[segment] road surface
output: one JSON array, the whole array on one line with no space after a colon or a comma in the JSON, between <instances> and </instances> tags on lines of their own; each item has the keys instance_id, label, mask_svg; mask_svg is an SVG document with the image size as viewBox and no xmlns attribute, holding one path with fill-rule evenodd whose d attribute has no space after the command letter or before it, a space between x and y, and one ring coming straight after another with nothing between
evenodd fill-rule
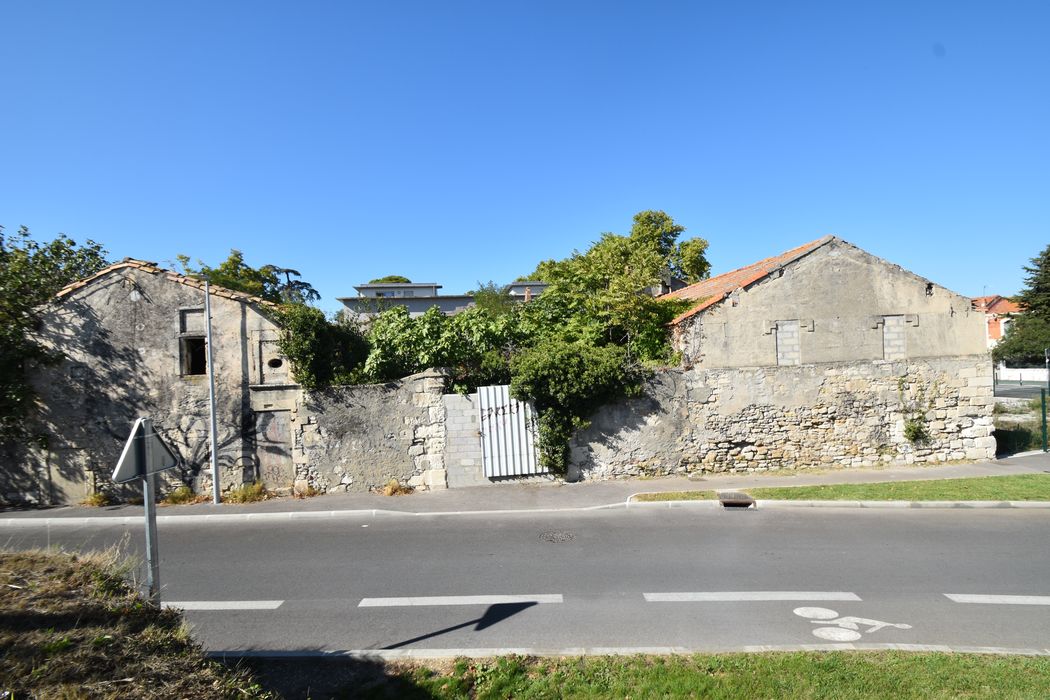
<instances>
[{"instance_id":1,"label":"road surface","mask_svg":"<svg viewBox=\"0 0 1050 700\"><path fill-rule=\"evenodd\" d=\"M287 653L366 650L427 655L490 651L717 650L833 644L892 644L1046 650L1050 645L1050 557L1045 543L1050 529L1050 510L870 510L849 508L732 510L675 508L486 516L420 517L359 515L308 521L161 525L163 599L185 608L196 637L212 651ZM10 548L56 544L69 548L99 548L128 537L130 550L141 551L141 529L94 525L5 528L1 534Z\"/></svg>"}]
</instances>

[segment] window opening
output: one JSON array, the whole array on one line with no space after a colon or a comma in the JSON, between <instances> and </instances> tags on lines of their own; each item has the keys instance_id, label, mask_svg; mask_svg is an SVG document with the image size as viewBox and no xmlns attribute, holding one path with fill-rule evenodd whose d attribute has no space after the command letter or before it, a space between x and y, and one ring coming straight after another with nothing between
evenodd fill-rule
<instances>
[{"instance_id":1,"label":"window opening","mask_svg":"<svg viewBox=\"0 0 1050 700\"><path fill-rule=\"evenodd\" d=\"M207 362L206 341L205 337L185 337L180 339L181 374L185 376L190 375L203 375L207 373Z\"/></svg>"}]
</instances>

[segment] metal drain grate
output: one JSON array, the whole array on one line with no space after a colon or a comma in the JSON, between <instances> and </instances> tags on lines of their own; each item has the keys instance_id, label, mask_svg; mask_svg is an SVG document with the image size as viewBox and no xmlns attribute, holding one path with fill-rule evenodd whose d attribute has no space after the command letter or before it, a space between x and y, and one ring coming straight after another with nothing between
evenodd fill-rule
<instances>
[{"instance_id":1,"label":"metal drain grate","mask_svg":"<svg viewBox=\"0 0 1050 700\"><path fill-rule=\"evenodd\" d=\"M746 493L738 492L719 492L718 497L720 502L724 508L750 508L755 504L754 499Z\"/></svg>"}]
</instances>

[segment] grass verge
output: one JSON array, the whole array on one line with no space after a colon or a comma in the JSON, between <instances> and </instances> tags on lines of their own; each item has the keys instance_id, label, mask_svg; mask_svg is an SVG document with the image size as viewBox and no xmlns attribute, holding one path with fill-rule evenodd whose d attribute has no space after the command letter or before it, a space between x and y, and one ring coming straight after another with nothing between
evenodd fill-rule
<instances>
[{"instance_id":1,"label":"grass verge","mask_svg":"<svg viewBox=\"0 0 1050 700\"><path fill-rule=\"evenodd\" d=\"M690 500L713 500L717 498L716 492L712 491L699 490L697 491L665 492L643 493L632 496L632 501L649 502L675 501Z\"/></svg>"},{"instance_id":2,"label":"grass verge","mask_svg":"<svg viewBox=\"0 0 1050 700\"><path fill-rule=\"evenodd\" d=\"M274 698L242 670L230 669L205 658L198 646L191 641L179 612L155 609L145 604L125 582L126 571L117 566L118 554L115 549L101 554L77 555L46 551L0 552L0 698Z\"/></svg>"},{"instance_id":3,"label":"grass verge","mask_svg":"<svg viewBox=\"0 0 1050 700\"><path fill-rule=\"evenodd\" d=\"M918 481L884 482L865 484L839 484L808 486L751 488L744 490L755 499L782 500L872 500L943 501L1050 501L1050 474L1025 474L1008 476Z\"/></svg>"},{"instance_id":4,"label":"grass verge","mask_svg":"<svg viewBox=\"0 0 1050 700\"><path fill-rule=\"evenodd\" d=\"M900 699L995 698L1036 698L1050 695L1050 658L902 652L802 652L785 653L609 657L542 659L511 656L485 660L460 660L426 665L382 664L365 660L248 661L249 666L276 680L285 697L325 697L476 699L529 698L796 698L821 699L886 698Z\"/></svg>"}]
</instances>

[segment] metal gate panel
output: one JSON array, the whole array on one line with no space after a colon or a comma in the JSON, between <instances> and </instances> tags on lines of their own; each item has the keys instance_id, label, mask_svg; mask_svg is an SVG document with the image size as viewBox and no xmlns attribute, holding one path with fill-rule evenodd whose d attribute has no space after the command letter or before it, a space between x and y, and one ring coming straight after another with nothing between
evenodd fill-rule
<instances>
[{"instance_id":1,"label":"metal gate panel","mask_svg":"<svg viewBox=\"0 0 1050 700\"><path fill-rule=\"evenodd\" d=\"M546 473L539 465L535 445L535 417L531 405L511 398L508 385L478 387L480 434L481 432L484 475L488 478Z\"/></svg>"}]
</instances>

